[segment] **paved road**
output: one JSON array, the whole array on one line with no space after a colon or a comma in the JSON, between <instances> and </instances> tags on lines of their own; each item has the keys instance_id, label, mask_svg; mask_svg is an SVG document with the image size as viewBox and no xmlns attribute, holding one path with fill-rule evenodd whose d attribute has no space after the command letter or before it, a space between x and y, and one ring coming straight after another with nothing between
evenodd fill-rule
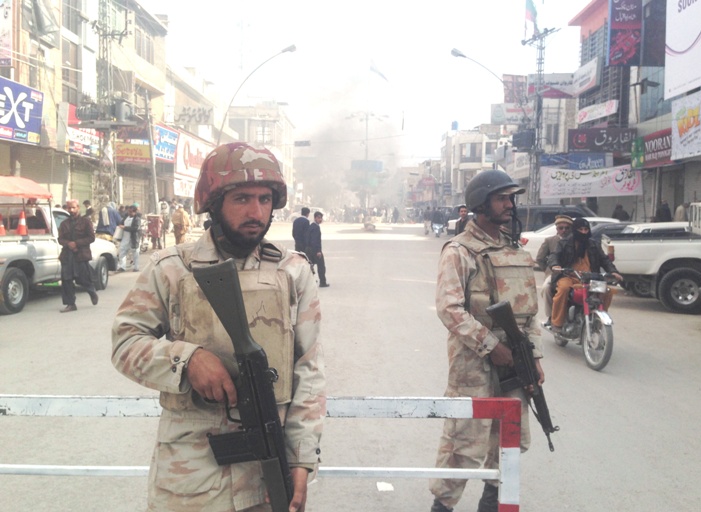
<instances>
[{"instance_id":1,"label":"paved road","mask_svg":"<svg viewBox=\"0 0 701 512\"><path fill-rule=\"evenodd\" d=\"M557 451L550 453L536 426L531 450L522 459L522 511L611 511L701 510L701 454L698 428L701 417L698 406L701 317L670 314L656 301L620 295L615 299L612 311L616 341L612 361L602 373L588 370L577 347L559 348L546 333L546 391L553 419L562 429L552 437ZM435 316L434 297L436 265L443 239L423 235L421 225L381 225L375 233L364 232L358 225L324 223L322 227L330 287L320 290L323 312L322 334L325 346L330 396L441 396L446 382L445 330ZM110 329L115 310L138 274L126 273L113 276L95 308L85 293L78 296L78 312L60 316L60 293L49 293L31 300L20 315L0 317L0 393L13 394L140 395L150 393L115 372L110 363ZM0 417L0 462L21 464L148 465L157 419ZM338 420L328 420L321 451L326 466L433 466L441 420ZM0 476L2 511L93 511L128 512L145 509L146 478L42 477ZM379 491L377 479L323 479L311 485L308 512L403 511L427 511L432 499L424 480L384 479L393 490ZM481 483L473 481L455 512L474 511ZM292 246L290 224L282 223L272 228L270 237Z\"/></svg>"}]
</instances>

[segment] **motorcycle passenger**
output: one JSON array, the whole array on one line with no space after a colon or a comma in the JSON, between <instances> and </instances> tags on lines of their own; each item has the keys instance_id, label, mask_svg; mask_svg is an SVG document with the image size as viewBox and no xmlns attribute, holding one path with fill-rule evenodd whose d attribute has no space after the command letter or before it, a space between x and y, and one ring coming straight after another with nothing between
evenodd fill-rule
<instances>
[{"instance_id":1,"label":"motorcycle passenger","mask_svg":"<svg viewBox=\"0 0 701 512\"><path fill-rule=\"evenodd\" d=\"M591 239L591 231L589 222L583 218L579 217L573 220L571 235L561 240L558 244L556 252L552 255L549 263L553 271L552 283L553 295L553 303L551 321L553 331L559 332L565 322L569 292L574 284L578 284L579 280L574 277L561 274L563 268L571 268L580 272L599 272L602 267L607 273L611 273L620 283L623 279L614 265L603 251L599 243ZM613 292L609 291L604 296L603 304L604 310L608 310L612 300Z\"/></svg>"},{"instance_id":2,"label":"motorcycle passenger","mask_svg":"<svg viewBox=\"0 0 701 512\"><path fill-rule=\"evenodd\" d=\"M447 341L449 358L448 381L445 397L511 397L521 399L521 450L525 451L530 443L528 408L525 389L517 389L504 393L499 386L499 375L508 372L506 367L513 365L513 359L504 330L493 327L486 308L503 300L511 302L519 326L529 337L534 346L535 363L542 385L544 374L539 360L542 356L540 332L534 321L538 308L533 261L528 253L512 243L509 233L515 207L515 195L526 192L503 171L489 170L480 172L468 184L465 194L467 208L474 212L474 218L467 223L465 230L445 244L440 257L436 291L436 307L438 316L449 332ZM437 454L436 468L497 468L499 458L498 421L489 419L446 419ZM467 479L430 479L430 490L435 498L430 512L451 512L462 496ZM487 480L479 504L478 512L496 512L498 508L498 481Z\"/></svg>"}]
</instances>

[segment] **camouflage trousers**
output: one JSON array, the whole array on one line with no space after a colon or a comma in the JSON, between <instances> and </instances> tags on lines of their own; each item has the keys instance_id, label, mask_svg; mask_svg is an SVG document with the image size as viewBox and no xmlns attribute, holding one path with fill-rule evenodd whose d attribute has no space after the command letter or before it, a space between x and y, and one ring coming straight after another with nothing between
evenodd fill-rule
<instances>
[{"instance_id":1,"label":"camouflage trousers","mask_svg":"<svg viewBox=\"0 0 701 512\"><path fill-rule=\"evenodd\" d=\"M499 460L499 421L488 419L446 419L439 445L436 464L436 468L475 469L483 467L489 469L497 469ZM518 398L522 401L521 416L521 452L525 452L530 444L530 433L528 419L528 408L524 390L518 389L502 394L498 388L498 382L494 381L481 386L471 387L448 387L445 397L461 397L484 398L493 396ZM430 479L430 490L446 507L453 508L459 501L467 483L466 479ZM491 480L487 483L498 486L500 482Z\"/></svg>"}]
</instances>

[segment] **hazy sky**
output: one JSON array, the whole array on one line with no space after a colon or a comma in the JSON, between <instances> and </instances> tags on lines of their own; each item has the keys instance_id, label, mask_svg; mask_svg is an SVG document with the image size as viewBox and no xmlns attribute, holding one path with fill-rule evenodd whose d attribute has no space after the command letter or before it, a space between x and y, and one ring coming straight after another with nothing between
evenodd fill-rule
<instances>
[{"instance_id":1,"label":"hazy sky","mask_svg":"<svg viewBox=\"0 0 701 512\"><path fill-rule=\"evenodd\" d=\"M169 15L168 60L183 66L195 66L203 76L219 85L228 99L254 67L287 46L295 44L298 51L277 56L252 75L234 101L238 105L271 99L288 104L287 112L296 127L296 140L311 140L312 148L340 144L357 148L357 158L364 158L365 112L371 112L368 130L370 159L385 159L389 151L404 164L439 156L441 137L456 120L462 130L489 122L490 104L502 102L501 84L490 74L470 61L450 56L453 46L500 75L536 73L536 48L520 44L524 36L525 0L435 0L428 2L398 2L385 0L342 2L335 0L285 0L249 1L201 0L194 2L175 2L171 0L141 0L154 13ZM573 72L578 68L579 29L566 24L588 4L589 0L535 0L540 28L561 28L546 40L545 72ZM388 80L370 72L371 62Z\"/></svg>"}]
</instances>

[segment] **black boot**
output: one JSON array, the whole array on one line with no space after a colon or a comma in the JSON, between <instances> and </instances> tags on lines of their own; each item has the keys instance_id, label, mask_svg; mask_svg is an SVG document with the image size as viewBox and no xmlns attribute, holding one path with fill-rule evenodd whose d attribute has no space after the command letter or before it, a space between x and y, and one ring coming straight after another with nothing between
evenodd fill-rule
<instances>
[{"instance_id":1,"label":"black boot","mask_svg":"<svg viewBox=\"0 0 701 512\"><path fill-rule=\"evenodd\" d=\"M430 512L451 512L454 510L451 508L449 508L442 504L438 499L434 499L434 502L430 510Z\"/></svg>"},{"instance_id":2,"label":"black boot","mask_svg":"<svg viewBox=\"0 0 701 512\"><path fill-rule=\"evenodd\" d=\"M483 494L479 502L477 512L498 512L498 488L492 485L485 483Z\"/></svg>"}]
</instances>

